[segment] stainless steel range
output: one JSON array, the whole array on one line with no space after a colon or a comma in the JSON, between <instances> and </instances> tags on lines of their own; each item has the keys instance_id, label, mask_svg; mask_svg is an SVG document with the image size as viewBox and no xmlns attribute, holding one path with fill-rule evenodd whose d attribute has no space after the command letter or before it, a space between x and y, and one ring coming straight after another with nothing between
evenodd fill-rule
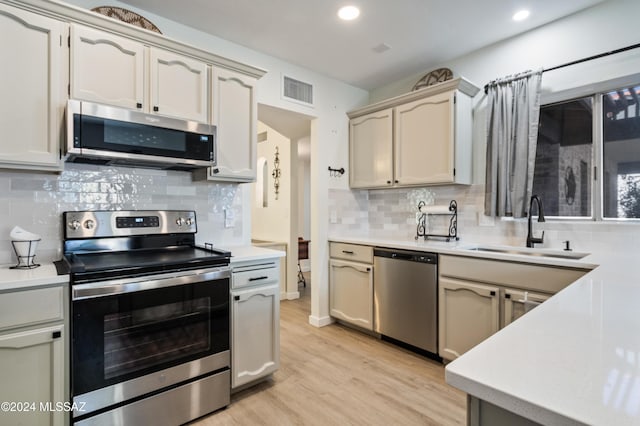
<instances>
[{"instance_id":1,"label":"stainless steel range","mask_svg":"<svg viewBox=\"0 0 640 426\"><path fill-rule=\"evenodd\" d=\"M228 405L230 401L229 287L230 279L229 263L230 253L195 245L196 216L194 211L86 211L63 213L64 233L64 260L71 276L72 345L71 382L73 405L83 409L73 412L72 423L80 425L176 425L185 423Z\"/></svg>"}]
</instances>

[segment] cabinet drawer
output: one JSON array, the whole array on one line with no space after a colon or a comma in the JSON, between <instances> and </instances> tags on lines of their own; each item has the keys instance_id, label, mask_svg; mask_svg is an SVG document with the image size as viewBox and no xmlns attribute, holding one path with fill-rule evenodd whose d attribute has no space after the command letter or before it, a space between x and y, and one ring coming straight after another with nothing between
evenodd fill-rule
<instances>
[{"instance_id":1,"label":"cabinet drawer","mask_svg":"<svg viewBox=\"0 0 640 426\"><path fill-rule=\"evenodd\" d=\"M46 288L0 294L0 330L32 325L40 323L63 320L64 304L63 287Z\"/></svg>"},{"instance_id":2,"label":"cabinet drawer","mask_svg":"<svg viewBox=\"0 0 640 426\"><path fill-rule=\"evenodd\" d=\"M233 278L232 288L236 289L241 288L271 283L279 281L279 271L277 267L273 267L269 268L265 268L246 270L238 272L234 271L232 280Z\"/></svg>"},{"instance_id":3,"label":"cabinet drawer","mask_svg":"<svg viewBox=\"0 0 640 426\"><path fill-rule=\"evenodd\" d=\"M330 245L330 257L332 258L349 260L358 262L369 263L369 264L373 263L373 247L360 245L333 242Z\"/></svg>"}]
</instances>

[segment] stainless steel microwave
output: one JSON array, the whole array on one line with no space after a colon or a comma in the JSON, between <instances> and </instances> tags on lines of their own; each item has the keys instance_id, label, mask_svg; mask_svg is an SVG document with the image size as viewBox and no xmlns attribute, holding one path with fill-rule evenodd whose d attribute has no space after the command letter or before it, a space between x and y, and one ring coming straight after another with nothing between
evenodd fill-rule
<instances>
[{"instance_id":1,"label":"stainless steel microwave","mask_svg":"<svg viewBox=\"0 0 640 426\"><path fill-rule=\"evenodd\" d=\"M66 161L108 165L132 166L172 170L192 170L216 165L216 130L215 126L135 111L83 101L69 100L67 106L67 138Z\"/></svg>"}]
</instances>

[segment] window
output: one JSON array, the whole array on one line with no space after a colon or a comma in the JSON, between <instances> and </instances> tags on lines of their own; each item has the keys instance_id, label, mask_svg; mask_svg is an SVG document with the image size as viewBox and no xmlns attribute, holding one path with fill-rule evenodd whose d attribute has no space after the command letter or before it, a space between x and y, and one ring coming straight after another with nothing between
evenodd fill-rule
<instances>
[{"instance_id":1,"label":"window","mask_svg":"<svg viewBox=\"0 0 640 426\"><path fill-rule=\"evenodd\" d=\"M603 115L603 218L640 218L640 111L638 104L640 93L640 86L613 91L602 95Z\"/></svg>"},{"instance_id":2,"label":"window","mask_svg":"<svg viewBox=\"0 0 640 426\"><path fill-rule=\"evenodd\" d=\"M540 120L533 187L533 192L543 199L546 215L560 217L604 219L640 219L640 86L632 86L594 95L542 106L540 112Z\"/></svg>"},{"instance_id":3,"label":"window","mask_svg":"<svg viewBox=\"0 0 640 426\"><path fill-rule=\"evenodd\" d=\"M539 195L543 200L545 212L550 216L592 217L592 205L591 196L592 192L593 122L593 104L592 97L588 97L542 107L540 113L540 119L533 188L533 193Z\"/></svg>"}]
</instances>

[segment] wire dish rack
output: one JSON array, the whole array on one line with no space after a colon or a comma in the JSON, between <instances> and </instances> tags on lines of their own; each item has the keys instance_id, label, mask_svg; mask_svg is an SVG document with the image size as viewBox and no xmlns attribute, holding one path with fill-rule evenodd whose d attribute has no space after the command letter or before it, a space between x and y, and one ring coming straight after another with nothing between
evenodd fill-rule
<instances>
[{"instance_id":1,"label":"wire dish rack","mask_svg":"<svg viewBox=\"0 0 640 426\"><path fill-rule=\"evenodd\" d=\"M418 205L418 211L420 215L418 219L417 230L415 238L417 240L422 237L426 240L430 238L441 238L448 242L452 239L459 240L457 233L457 221L458 209L456 200L451 200L448 207L445 212L441 212L434 208L435 213L430 213L429 208L424 201L420 201ZM426 219L428 214L447 214L451 216L449 220L448 234L441 234L427 233Z\"/></svg>"},{"instance_id":2,"label":"wire dish rack","mask_svg":"<svg viewBox=\"0 0 640 426\"><path fill-rule=\"evenodd\" d=\"M41 240L20 241L12 240L11 242L18 261L17 265L10 267L10 269L31 269L36 268L40 266L40 264L35 263L35 250L37 243Z\"/></svg>"}]
</instances>

